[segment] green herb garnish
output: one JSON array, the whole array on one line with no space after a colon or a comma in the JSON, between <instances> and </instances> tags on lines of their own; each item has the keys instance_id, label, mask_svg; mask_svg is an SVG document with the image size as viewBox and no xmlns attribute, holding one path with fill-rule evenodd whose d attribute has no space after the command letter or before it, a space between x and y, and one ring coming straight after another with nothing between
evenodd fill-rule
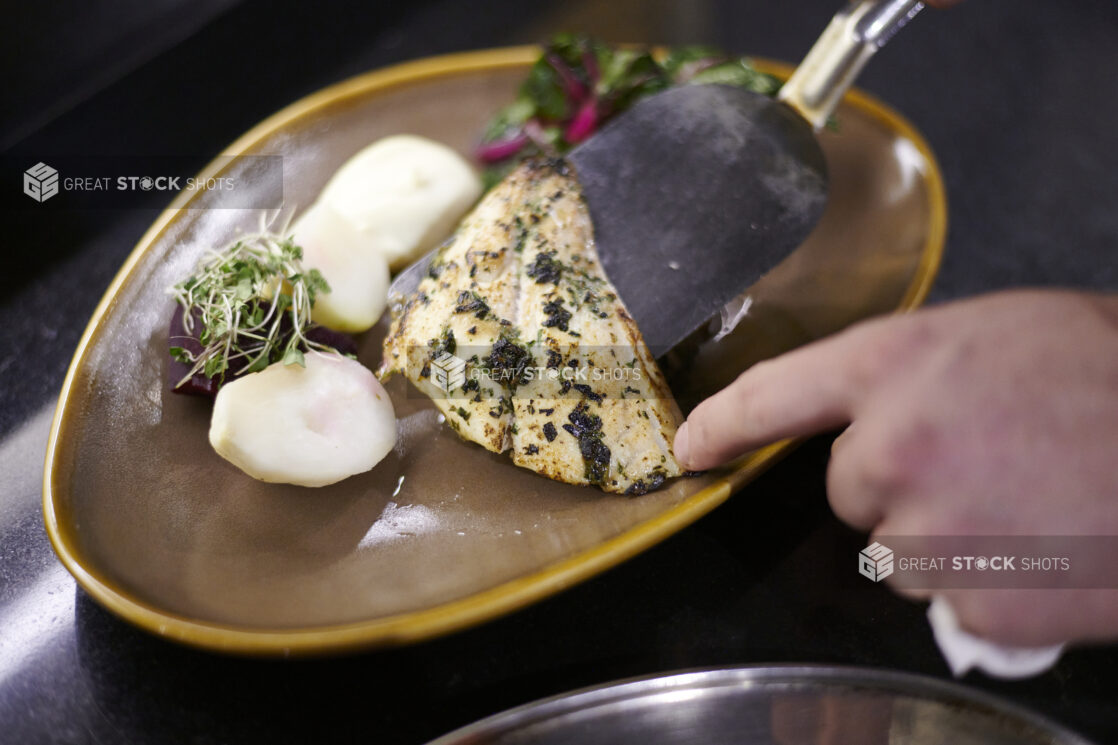
<instances>
[{"instance_id":1,"label":"green herb garnish","mask_svg":"<svg viewBox=\"0 0 1118 745\"><path fill-rule=\"evenodd\" d=\"M183 327L188 334L195 335L195 324L201 324L196 337L203 350L197 354L181 347L171 347L171 357L192 367L179 386L200 373L206 377L223 379L227 371L242 374L259 371L275 362L303 365L306 350L334 351L331 347L309 340L305 334L312 325L311 312L317 295L331 290L318 270L303 268L302 249L291 240L266 231L241 237L222 249L208 251L200 261L193 276L171 288L170 292L183 308Z\"/></svg>"},{"instance_id":2,"label":"green herb garnish","mask_svg":"<svg viewBox=\"0 0 1118 745\"><path fill-rule=\"evenodd\" d=\"M733 57L711 47L689 46L675 48L659 59L647 50L612 46L586 35L560 34L552 38L522 84L517 98L496 115L486 130L477 151L478 159L489 166L482 177L486 188L496 184L522 159L535 156L559 157L598 130L610 118L633 105L639 99L674 86L693 83L719 83L739 86L767 95L775 95L781 85L778 80L755 69L746 58Z\"/></svg>"}]
</instances>

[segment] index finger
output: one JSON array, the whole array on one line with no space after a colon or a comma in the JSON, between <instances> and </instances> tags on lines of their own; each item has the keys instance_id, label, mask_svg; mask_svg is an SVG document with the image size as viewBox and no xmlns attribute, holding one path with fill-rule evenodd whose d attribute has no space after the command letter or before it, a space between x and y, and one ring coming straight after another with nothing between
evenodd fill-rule
<instances>
[{"instance_id":1,"label":"index finger","mask_svg":"<svg viewBox=\"0 0 1118 745\"><path fill-rule=\"evenodd\" d=\"M755 365L741 375L729 386L700 404L677 433L674 450L676 456L687 469L703 470L720 464L749 450L783 439L817 433L848 424L852 419L856 403L866 385L873 358L880 354L880 340L888 331L890 320L862 324L847 331Z\"/></svg>"}]
</instances>

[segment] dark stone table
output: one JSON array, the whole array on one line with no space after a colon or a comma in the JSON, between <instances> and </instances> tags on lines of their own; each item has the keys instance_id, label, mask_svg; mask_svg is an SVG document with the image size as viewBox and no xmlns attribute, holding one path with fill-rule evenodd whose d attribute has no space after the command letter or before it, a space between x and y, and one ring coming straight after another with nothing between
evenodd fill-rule
<instances>
[{"instance_id":1,"label":"dark stone table","mask_svg":"<svg viewBox=\"0 0 1118 745\"><path fill-rule=\"evenodd\" d=\"M4 211L6 270L0 276L0 640L0 743L419 742L514 704L611 679L691 667L772 662L832 662L885 667L947 677L922 610L857 577L850 567L865 538L839 524L828 512L823 486L829 439L812 440L714 513L638 558L547 601L479 628L408 648L311 661L267 661L221 657L177 646L140 632L96 606L57 563L46 540L39 511L41 462L55 396L83 326L118 266L163 205L157 196L128 210L36 211L31 203ZM683 0L612 0L608 3L495 0L412 2L110 2L104 0L73 9L68 2L24 3L2 30L0 136L3 190L17 189L22 159L71 154L165 154L205 161L262 117L316 88L364 70L428 54L533 41L562 28L583 28L616 40L712 43L743 52L793 60L806 50L839 1ZM871 63L860 84L900 109L925 132L943 165L952 207L947 257L931 298L936 302L1011 286L1056 285L1118 290L1118 6L1110 0L973 0L952 12L925 12ZM1049 674L1021 683L970 675L963 681L1033 708L1104 743L1118 742L1118 647L1071 650Z\"/></svg>"}]
</instances>

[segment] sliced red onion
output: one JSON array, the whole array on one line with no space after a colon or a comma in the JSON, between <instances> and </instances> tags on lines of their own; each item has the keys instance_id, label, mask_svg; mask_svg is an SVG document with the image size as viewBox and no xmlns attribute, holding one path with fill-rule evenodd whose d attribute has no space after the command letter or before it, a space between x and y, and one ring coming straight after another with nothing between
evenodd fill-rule
<instances>
[{"instance_id":1,"label":"sliced red onion","mask_svg":"<svg viewBox=\"0 0 1118 745\"><path fill-rule=\"evenodd\" d=\"M581 142L591 135L597 127L598 121L598 113L595 99L588 99L580 108L565 130L564 137L567 142L573 144Z\"/></svg>"},{"instance_id":2,"label":"sliced red onion","mask_svg":"<svg viewBox=\"0 0 1118 745\"><path fill-rule=\"evenodd\" d=\"M596 85L600 77L600 73L595 54L591 51L583 52L582 60L584 69L585 69L591 89Z\"/></svg>"},{"instance_id":3,"label":"sliced red onion","mask_svg":"<svg viewBox=\"0 0 1118 745\"><path fill-rule=\"evenodd\" d=\"M523 131L513 137L481 144L477 149L476 154L477 158L484 163L491 164L505 160L515 155L529 142L529 138Z\"/></svg>"},{"instance_id":4,"label":"sliced red onion","mask_svg":"<svg viewBox=\"0 0 1118 745\"><path fill-rule=\"evenodd\" d=\"M567 97L576 104L582 101L588 93L586 86L578 80L574 73L566 63L557 54L551 53L546 56L547 61L557 72L563 84Z\"/></svg>"}]
</instances>

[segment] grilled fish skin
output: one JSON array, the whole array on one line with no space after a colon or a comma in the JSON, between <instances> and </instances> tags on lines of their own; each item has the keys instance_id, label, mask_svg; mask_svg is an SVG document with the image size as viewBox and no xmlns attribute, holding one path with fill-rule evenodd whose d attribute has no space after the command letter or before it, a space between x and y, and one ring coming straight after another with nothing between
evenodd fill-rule
<instances>
[{"instance_id":1,"label":"grilled fish skin","mask_svg":"<svg viewBox=\"0 0 1118 745\"><path fill-rule=\"evenodd\" d=\"M394 315L378 376L401 372L434 402L460 436L496 452L510 451L513 463L562 482L597 486L610 493L644 494L683 472L670 447L683 416L637 328L601 268L593 240L592 224L575 176L564 161L528 161L488 193L441 250L417 290Z\"/></svg>"}]
</instances>

